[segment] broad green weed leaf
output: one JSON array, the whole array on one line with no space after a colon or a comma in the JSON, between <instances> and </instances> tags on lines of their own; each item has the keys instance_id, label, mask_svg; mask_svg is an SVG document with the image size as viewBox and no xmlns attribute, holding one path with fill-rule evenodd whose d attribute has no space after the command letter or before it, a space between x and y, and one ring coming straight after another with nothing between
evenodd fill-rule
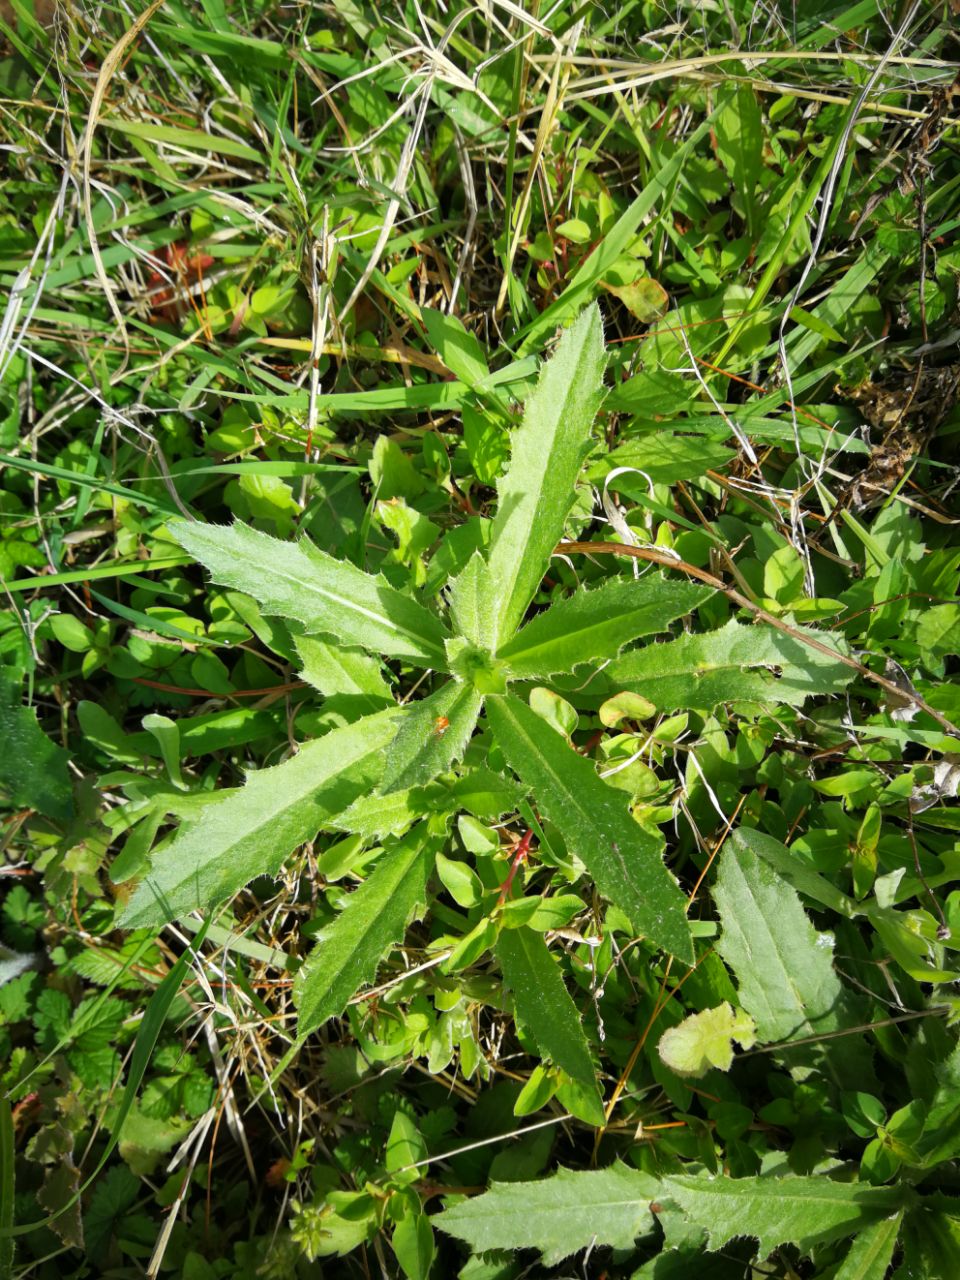
<instances>
[{"instance_id":1,"label":"broad green weed leaf","mask_svg":"<svg viewBox=\"0 0 960 1280\"><path fill-rule=\"evenodd\" d=\"M900 1242L903 1252L903 1264L895 1274L895 1280L942 1280L960 1275L960 1202L955 1198L944 1195L929 1195L905 1218Z\"/></svg>"},{"instance_id":2,"label":"broad green weed leaf","mask_svg":"<svg viewBox=\"0 0 960 1280\"><path fill-rule=\"evenodd\" d=\"M662 840L639 825L629 813L626 797L608 786L598 776L592 763L544 726L541 718L523 702L509 695L488 699L486 713L497 741L514 772L529 786L542 813L562 832L566 845L583 863L605 897L623 910L639 932L687 964L694 960L693 945L685 913L685 898L662 860Z\"/></svg>"},{"instance_id":3,"label":"broad green weed leaf","mask_svg":"<svg viewBox=\"0 0 960 1280\"><path fill-rule=\"evenodd\" d=\"M206 566L215 581L253 596L265 612L296 620L313 633L332 635L343 642L428 667L446 667L443 643L448 634L442 622L412 598L388 585L382 578L365 573L347 561L335 559L306 541L284 542L238 522L230 526L180 522L171 530L187 551Z\"/></svg>"},{"instance_id":4,"label":"broad green weed leaf","mask_svg":"<svg viewBox=\"0 0 960 1280\"><path fill-rule=\"evenodd\" d=\"M854 1024L859 1020L846 1014L849 1000L833 968L833 935L818 932L805 914L795 890L745 843L732 839L723 851L714 895L723 929L716 949L737 976L740 1004L754 1019L759 1041L767 1043L815 1037ZM860 1088L870 1077L869 1061L864 1065L865 1050L851 1038L843 1055L824 1053L816 1043L790 1052L788 1062L820 1062L844 1088Z\"/></svg>"},{"instance_id":5,"label":"broad green weed leaf","mask_svg":"<svg viewBox=\"0 0 960 1280\"><path fill-rule=\"evenodd\" d=\"M459 633L473 644L492 652L496 636L496 619L489 602L494 598L493 583L487 563L479 552L475 552L462 570L451 582L449 588L450 615Z\"/></svg>"},{"instance_id":6,"label":"broad green weed leaf","mask_svg":"<svg viewBox=\"0 0 960 1280\"><path fill-rule=\"evenodd\" d=\"M294 999L299 1011L298 1038L302 1038L331 1018L340 1015L359 988L374 979L382 956L401 939L411 920L423 912L427 901L427 882L431 872L436 843L421 826L382 858L364 883L356 889L339 915L322 933L294 982Z\"/></svg>"},{"instance_id":7,"label":"broad green weed leaf","mask_svg":"<svg viewBox=\"0 0 960 1280\"><path fill-rule=\"evenodd\" d=\"M207 806L197 820L185 824L155 858L149 875L137 888L122 914L123 927L153 926L217 904L260 874L275 875L284 860L297 845L313 837L326 821L340 813L373 784L382 766L382 751L395 733L397 710L390 709L338 729L302 746L295 756L278 765L250 773L244 788L224 793L222 798Z\"/></svg>"},{"instance_id":8,"label":"broad green weed leaf","mask_svg":"<svg viewBox=\"0 0 960 1280\"><path fill-rule=\"evenodd\" d=\"M744 1049L752 1048L756 1039L756 1029L752 1018L742 1010L735 1011L727 1001L722 1005L690 1015L676 1026L670 1028L662 1035L658 1044L658 1052L662 1061L677 1075L696 1077L703 1075L712 1068L729 1072L734 1056L733 1043L734 1039Z\"/></svg>"},{"instance_id":9,"label":"broad green weed leaf","mask_svg":"<svg viewBox=\"0 0 960 1280\"><path fill-rule=\"evenodd\" d=\"M928 1168L941 1162L955 1159L960 1151L960 1046L956 1046L945 1061L937 1066L935 1072L938 1086L927 1111L923 1133L916 1145L922 1166Z\"/></svg>"},{"instance_id":10,"label":"broad green weed leaf","mask_svg":"<svg viewBox=\"0 0 960 1280\"><path fill-rule=\"evenodd\" d=\"M10 678L7 672L0 668L0 791L8 794L14 805L32 808L55 820L64 821L73 816L73 797L67 765L68 753L47 737L38 724L36 713L32 709L22 705L19 684Z\"/></svg>"},{"instance_id":11,"label":"broad green weed leaf","mask_svg":"<svg viewBox=\"0 0 960 1280\"><path fill-rule=\"evenodd\" d=\"M456 316L444 314L431 308L421 308L421 314L430 342L447 368L469 387L474 387L488 376L489 370L483 348L475 335L467 330Z\"/></svg>"},{"instance_id":12,"label":"broad green weed leaf","mask_svg":"<svg viewBox=\"0 0 960 1280\"><path fill-rule=\"evenodd\" d=\"M470 685L449 679L438 691L404 709L401 715L398 731L387 752L384 774L379 789L383 794L424 784L449 769L454 762L460 759L474 729L482 704L482 697Z\"/></svg>"},{"instance_id":13,"label":"broad green weed leaf","mask_svg":"<svg viewBox=\"0 0 960 1280\"><path fill-rule=\"evenodd\" d=\"M667 484L696 479L709 470L723 470L736 456L736 451L715 440L660 430L626 442L590 464L586 475L592 481L601 485L611 470L630 469L616 477L609 486L612 491L631 495L648 496L650 483Z\"/></svg>"},{"instance_id":14,"label":"broad green weed leaf","mask_svg":"<svg viewBox=\"0 0 960 1280\"><path fill-rule=\"evenodd\" d=\"M863 1228L900 1210L911 1193L905 1187L878 1187L833 1181L826 1177L758 1177L742 1178L691 1176L664 1177L658 1192L676 1202L687 1217L707 1232L709 1249L715 1252L735 1237L747 1235L759 1240L759 1257L765 1257L776 1247L790 1242L805 1252L818 1243L851 1235Z\"/></svg>"},{"instance_id":15,"label":"broad green weed leaf","mask_svg":"<svg viewBox=\"0 0 960 1280\"><path fill-rule=\"evenodd\" d=\"M391 1241L394 1252L407 1280L428 1280L435 1253L433 1230L430 1218L426 1213L409 1213L401 1219L394 1229Z\"/></svg>"},{"instance_id":16,"label":"broad green weed leaf","mask_svg":"<svg viewBox=\"0 0 960 1280\"><path fill-rule=\"evenodd\" d=\"M885 1217L861 1230L851 1244L848 1252L840 1268L835 1275L834 1280L885 1280L898 1239L903 1215L897 1213Z\"/></svg>"},{"instance_id":17,"label":"broad green weed leaf","mask_svg":"<svg viewBox=\"0 0 960 1280\"><path fill-rule=\"evenodd\" d=\"M565 985L558 965L541 936L527 928L502 931L497 941L496 954L507 986L513 993L516 1011L520 1021L529 1031L541 1052L596 1099L595 1125L603 1125L603 1110L594 1067L579 1013Z\"/></svg>"},{"instance_id":18,"label":"broad green weed leaf","mask_svg":"<svg viewBox=\"0 0 960 1280\"><path fill-rule=\"evenodd\" d=\"M561 338L551 358L543 366L537 387L527 400L521 425L513 432L511 464L498 484L498 506L492 529L488 561L494 594L489 605L496 623L495 634L501 642L513 635L541 582L574 501L575 484L589 444L591 428L602 398L605 361L601 320L595 304L584 311Z\"/></svg>"},{"instance_id":19,"label":"broad green weed leaf","mask_svg":"<svg viewBox=\"0 0 960 1280\"><path fill-rule=\"evenodd\" d=\"M713 594L712 589L678 581L669 581L658 575L648 575L642 579L615 578L594 589L580 591L555 603L535 618L498 650L497 656L506 662L513 676L520 679L545 677L555 673L572 671L580 663L615 658L625 644L639 637L665 631L673 621L689 613Z\"/></svg>"},{"instance_id":20,"label":"broad green weed leaf","mask_svg":"<svg viewBox=\"0 0 960 1280\"><path fill-rule=\"evenodd\" d=\"M835 887L827 877L810 868L807 864L799 859L779 841L768 834L751 828L741 828L730 837L735 846L745 848L765 861L789 884L812 901L833 910L842 916L851 917L857 914L858 908L854 900Z\"/></svg>"},{"instance_id":21,"label":"broad green weed leaf","mask_svg":"<svg viewBox=\"0 0 960 1280\"><path fill-rule=\"evenodd\" d=\"M660 644L649 644L618 659L602 672L607 686L634 689L662 709L710 710L718 704L737 701L801 705L809 696L840 692L853 677L850 668L769 627L750 626L731 621L719 630L702 634L686 634ZM819 632L811 633L821 643L831 643L829 636Z\"/></svg>"},{"instance_id":22,"label":"broad green weed leaf","mask_svg":"<svg viewBox=\"0 0 960 1280\"><path fill-rule=\"evenodd\" d=\"M539 1248L546 1266L553 1266L572 1254L591 1245L631 1250L638 1235L651 1229L654 1221L648 1206L658 1195L659 1181L644 1172L616 1164L600 1171L561 1171L543 1181L494 1183L487 1193L446 1210L433 1220L436 1227L467 1242L477 1252Z\"/></svg>"},{"instance_id":23,"label":"broad green weed leaf","mask_svg":"<svg viewBox=\"0 0 960 1280\"><path fill-rule=\"evenodd\" d=\"M302 664L301 677L325 696L345 695L368 700L368 711L374 711L394 699L383 676L381 664L376 658L360 649L334 644L312 636L296 636L293 641Z\"/></svg>"}]
</instances>

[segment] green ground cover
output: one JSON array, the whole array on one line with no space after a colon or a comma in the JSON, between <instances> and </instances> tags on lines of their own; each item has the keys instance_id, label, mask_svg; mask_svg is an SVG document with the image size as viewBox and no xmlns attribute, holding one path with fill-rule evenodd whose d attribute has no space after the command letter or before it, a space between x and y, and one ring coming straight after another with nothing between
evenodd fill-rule
<instances>
[{"instance_id":1,"label":"green ground cover","mask_svg":"<svg viewBox=\"0 0 960 1280\"><path fill-rule=\"evenodd\" d=\"M960 111L955 4L842 3L362 3L165 2L88 8L0 4L0 279L0 1094L0 1277L289 1277L936 1280L960 1275L960 1019L959 673Z\"/></svg>"}]
</instances>

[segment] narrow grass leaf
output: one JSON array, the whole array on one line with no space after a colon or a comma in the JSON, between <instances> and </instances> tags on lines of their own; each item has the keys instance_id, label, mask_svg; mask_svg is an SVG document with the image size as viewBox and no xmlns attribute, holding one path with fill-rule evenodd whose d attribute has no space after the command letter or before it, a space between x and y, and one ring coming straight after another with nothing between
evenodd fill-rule
<instances>
[{"instance_id":1,"label":"narrow grass leaf","mask_svg":"<svg viewBox=\"0 0 960 1280\"><path fill-rule=\"evenodd\" d=\"M396 710L392 708L337 729L302 746L298 754L278 765L250 773L243 789L224 792L223 797L206 807L195 821L186 823L156 857L150 873L134 892L121 917L123 927L157 926L194 910L205 910L226 899L257 875L276 875L283 861L297 845L313 837L326 822L343 811L372 785L382 767L382 751L395 731Z\"/></svg>"},{"instance_id":2,"label":"narrow grass leaf","mask_svg":"<svg viewBox=\"0 0 960 1280\"><path fill-rule=\"evenodd\" d=\"M527 401L521 426L513 432L511 465L498 484L498 507L492 530L488 562L495 593L490 606L496 621L496 636L506 641L518 626L543 577L575 497L575 484L589 444L591 428L602 397L605 359L600 311L595 305L588 308L564 334L551 358L544 365L536 388Z\"/></svg>"},{"instance_id":3,"label":"narrow grass leaf","mask_svg":"<svg viewBox=\"0 0 960 1280\"><path fill-rule=\"evenodd\" d=\"M625 912L638 931L685 963L693 963L694 949L685 912L685 898L662 860L663 840L639 825L629 813L626 795L611 788L599 778L593 765L544 724L544 720L521 701L509 695L488 698L486 713L495 737L513 771L530 788L543 815L560 830L569 849L582 861L603 895Z\"/></svg>"},{"instance_id":4,"label":"narrow grass leaf","mask_svg":"<svg viewBox=\"0 0 960 1280\"><path fill-rule=\"evenodd\" d=\"M346 907L322 933L294 983L294 999L299 1011L298 1036L300 1040L330 1018L340 1015L359 988L374 979L383 954L402 939L411 920L423 913L427 899L427 885L437 845L422 825L381 859L367 880L352 894Z\"/></svg>"},{"instance_id":5,"label":"narrow grass leaf","mask_svg":"<svg viewBox=\"0 0 960 1280\"><path fill-rule=\"evenodd\" d=\"M568 671L585 662L615 658L625 644L640 637L665 631L673 621L688 614L713 594L712 589L678 581L670 581L657 574L640 579L611 579L593 590L581 590L558 602L536 617L499 649L497 656L505 660L516 678L537 678Z\"/></svg>"},{"instance_id":6,"label":"narrow grass leaf","mask_svg":"<svg viewBox=\"0 0 960 1280\"><path fill-rule=\"evenodd\" d=\"M172 527L177 540L208 569L215 581L253 596L266 612L298 621L313 633L334 635L339 641L429 667L445 668L443 641L448 634L441 620L413 599L345 560L338 560L305 541L283 542L239 522L229 526L181 522Z\"/></svg>"},{"instance_id":7,"label":"narrow grass leaf","mask_svg":"<svg viewBox=\"0 0 960 1280\"><path fill-rule=\"evenodd\" d=\"M596 1099L596 1125L603 1125L603 1107L588 1044L579 1013L564 983L558 963L551 954L542 936L525 927L503 931L497 940L496 953L506 985L513 993L515 1007L519 1020L529 1031L543 1056L549 1059Z\"/></svg>"},{"instance_id":8,"label":"narrow grass leaf","mask_svg":"<svg viewBox=\"0 0 960 1280\"><path fill-rule=\"evenodd\" d=\"M546 1266L553 1266L579 1250L593 1246L631 1250L638 1235L651 1229L654 1221L648 1205L657 1197L660 1182L647 1173L617 1163L603 1170L570 1171L562 1169L549 1179L531 1182L493 1183L487 1193L450 1208L434 1219L435 1225L445 1232L467 1242L478 1253L493 1250L540 1249Z\"/></svg>"}]
</instances>

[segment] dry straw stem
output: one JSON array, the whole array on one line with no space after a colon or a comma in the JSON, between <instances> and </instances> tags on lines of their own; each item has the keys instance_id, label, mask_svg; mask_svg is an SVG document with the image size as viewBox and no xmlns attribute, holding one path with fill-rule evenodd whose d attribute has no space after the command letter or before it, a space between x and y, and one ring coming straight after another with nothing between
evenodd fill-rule
<instances>
[{"instance_id":1,"label":"dry straw stem","mask_svg":"<svg viewBox=\"0 0 960 1280\"><path fill-rule=\"evenodd\" d=\"M657 564L662 567L685 573L723 593L733 602L752 613L757 621L762 621L810 648L854 670L898 699L906 699L930 716L949 734L960 738L960 729L945 716L927 703L920 695L902 688L889 679L874 672L861 663L814 639L810 635L769 613L714 575L671 554L652 547L636 547L610 542L562 541L555 549L555 555L567 555L572 553L624 555Z\"/></svg>"},{"instance_id":2,"label":"dry straw stem","mask_svg":"<svg viewBox=\"0 0 960 1280\"><path fill-rule=\"evenodd\" d=\"M96 274L122 337L126 354L130 351L126 322L118 305L102 259L93 215L91 191L91 171L92 141L108 86L127 51L165 0L154 0L116 43L104 59L92 96L89 113L79 152L82 170L83 204L88 236Z\"/></svg>"},{"instance_id":3,"label":"dry straw stem","mask_svg":"<svg viewBox=\"0 0 960 1280\"><path fill-rule=\"evenodd\" d=\"M758 92L770 92L819 102L850 105L854 98L814 88L749 77L732 77L728 74L711 72L709 68L733 61L758 65L769 62L827 62L856 63L868 66L879 63L885 55L820 51L733 50L725 53L711 53L688 58L660 60L654 64L611 58L560 55L562 61L577 67L603 69L601 74L583 77L572 84L566 96L569 101L578 101L635 88L643 88L659 81L671 79L690 79L705 83L728 84L733 79L750 83ZM899 55L885 58L885 64L955 73L955 63L946 60ZM920 122L927 115L924 111L869 100L863 104L882 114ZM917 93L930 92L934 86L911 84L893 87L892 91ZM534 63L553 62L558 55L530 55ZM949 118L944 120L944 125L959 125L960 120Z\"/></svg>"}]
</instances>

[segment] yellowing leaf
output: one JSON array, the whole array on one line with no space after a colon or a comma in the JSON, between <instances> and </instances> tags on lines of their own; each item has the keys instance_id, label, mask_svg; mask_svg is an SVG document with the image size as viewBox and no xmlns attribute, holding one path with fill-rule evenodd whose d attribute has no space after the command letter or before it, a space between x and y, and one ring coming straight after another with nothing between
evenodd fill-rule
<instances>
[{"instance_id":1,"label":"yellowing leaf","mask_svg":"<svg viewBox=\"0 0 960 1280\"><path fill-rule=\"evenodd\" d=\"M743 1010L735 1011L727 1001L719 1006L691 1015L678 1025L667 1030L659 1041L658 1052L663 1063L680 1076L701 1076L714 1067L727 1072L732 1065L734 1039L744 1049L752 1048L756 1040L756 1029L752 1018Z\"/></svg>"}]
</instances>

